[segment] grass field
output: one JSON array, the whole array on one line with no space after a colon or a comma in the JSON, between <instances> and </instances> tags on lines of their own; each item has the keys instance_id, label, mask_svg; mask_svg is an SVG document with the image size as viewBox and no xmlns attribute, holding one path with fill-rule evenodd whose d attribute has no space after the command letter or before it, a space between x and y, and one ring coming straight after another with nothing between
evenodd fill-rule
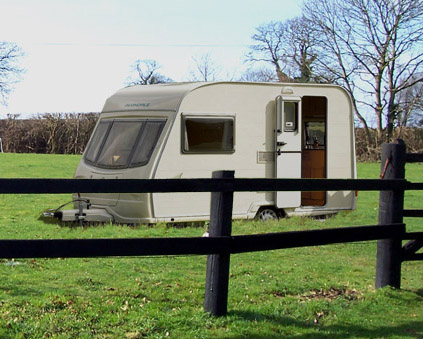
<instances>
[{"instance_id":1,"label":"grass field","mask_svg":"<svg viewBox=\"0 0 423 339\"><path fill-rule=\"evenodd\" d=\"M0 260L0 338L167 338L423 338L423 262L407 262L402 265L402 290L386 289L374 290L376 242L357 243L232 255L228 305L229 315L219 318L214 318L203 312L206 257L200 256L133 258L51 259ZM204 228L169 228L164 225L149 228L145 226L127 227L110 225L94 227L62 227L58 225L41 223L37 218L44 209L58 206L70 199L70 195L2 195L0 207L0 239L23 238L39 239L64 238L199 236L204 232ZM378 192L360 192L357 211L340 214L323 222L306 218L293 218L266 223L236 221L233 225L233 234L245 234L373 224L377 224ZM0 177L72 177L80 156L18 154L0 154ZM378 178L380 164L358 164L359 178ZM421 208L423 192L406 192L406 208ZM412 181L421 181L422 165L410 163L407 167L407 178ZM409 231L422 231L419 220L405 219Z\"/></svg>"}]
</instances>

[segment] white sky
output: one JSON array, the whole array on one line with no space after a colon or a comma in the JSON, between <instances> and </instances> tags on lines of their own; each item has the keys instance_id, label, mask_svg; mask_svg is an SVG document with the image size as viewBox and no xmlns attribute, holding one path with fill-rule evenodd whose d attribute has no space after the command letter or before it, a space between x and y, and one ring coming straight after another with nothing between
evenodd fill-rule
<instances>
[{"instance_id":1,"label":"white sky","mask_svg":"<svg viewBox=\"0 0 423 339\"><path fill-rule=\"evenodd\" d=\"M155 59L162 67L159 72L177 81L186 81L194 64L192 57L198 57L208 52L215 63L222 66L224 73L239 76L246 67L244 60L255 29L258 25L274 20L284 20L300 15L301 0L216 0L210 1L190 0L9 0L0 0L0 41L16 42L26 53L20 64L26 69L23 80L16 85L9 98L7 107L0 106L0 118L5 118L7 113L20 113L22 117L45 112L82 112L101 111L106 98L123 86L130 73L130 66L137 59Z\"/></svg>"}]
</instances>

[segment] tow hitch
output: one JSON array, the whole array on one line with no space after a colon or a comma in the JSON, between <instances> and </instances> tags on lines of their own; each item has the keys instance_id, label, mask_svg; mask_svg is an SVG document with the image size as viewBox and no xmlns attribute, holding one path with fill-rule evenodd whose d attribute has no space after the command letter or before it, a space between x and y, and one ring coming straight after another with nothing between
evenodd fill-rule
<instances>
[{"instance_id":1,"label":"tow hitch","mask_svg":"<svg viewBox=\"0 0 423 339\"><path fill-rule=\"evenodd\" d=\"M47 220L55 218L63 222L78 222L80 226L91 223L104 223L113 222L113 216L109 214L106 210L98 208L92 208L90 203L88 199L76 199L62 205L55 209L49 209L42 213L41 219ZM69 204L78 202L78 209L62 209Z\"/></svg>"}]
</instances>

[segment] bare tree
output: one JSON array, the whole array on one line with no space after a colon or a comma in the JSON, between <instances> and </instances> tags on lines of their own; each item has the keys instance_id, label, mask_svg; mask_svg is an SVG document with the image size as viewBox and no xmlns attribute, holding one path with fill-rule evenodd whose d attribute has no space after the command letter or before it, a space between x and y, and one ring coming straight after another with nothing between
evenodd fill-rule
<instances>
[{"instance_id":1,"label":"bare tree","mask_svg":"<svg viewBox=\"0 0 423 339\"><path fill-rule=\"evenodd\" d=\"M251 68L247 70L247 71L243 73L240 79L240 81L254 82L278 82L279 80L276 75L274 71L268 68L262 67L260 68L255 68L257 69Z\"/></svg>"},{"instance_id":2,"label":"bare tree","mask_svg":"<svg viewBox=\"0 0 423 339\"><path fill-rule=\"evenodd\" d=\"M321 80L316 78L313 69L314 60L316 60L315 47L317 38L315 32L304 17L298 17L284 22L272 22L259 26L252 38L256 43L250 47L251 50L247 57L249 61L255 62L259 61L271 64L274 68L279 81L314 82Z\"/></svg>"},{"instance_id":3,"label":"bare tree","mask_svg":"<svg viewBox=\"0 0 423 339\"><path fill-rule=\"evenodd\" d=\"M23 70L18 64L19 60L22 56L22 51L15 43L5 42L0 42L0 104L6 105L8 96L13 89L13 85L21 79L21 75Z\"/></svg>"},{"instance_id":4,"label":"bare tree","mask_svg":"<svg viewBox=\"0 0 423 339\"><path fill-rule=\"evenodd\" d=\"M301 16L287 21L285 22L286 28L284 42L284 48L288 63L290 64L293 71L292 75L296 81L305 83L314 82L319 82L323 81L314 72L314 64L317 57L316 51L317 39L315 30L310 26L305 18Z\"/></svg>"},{"instance_id":5,"label":"bare tree","mask_svg":"<svg viewBox=\"0 0 423 339\"><path fill-rule=\"evenodd\" d=\"M220 77L221 71L221 67L214 61L209 53L205 53L199 57L192 57L194 64L194 68L190 71L190 75L189 77L191 81L216 81Z\"/></svg>"},{"instance_id":6,"label":"bare tree","mask_svg":"<svg viewBox=\"0 0 423 339\"><path fill-rule=\"evenodd\" d=\"M376 118L378 137L382 139L383 131L386 126L388 141L391 137L395 121L398 116L398 104L399 94L415 84L423 81L423 77L416 77L423 65L423 52L422 48L423 38L423 0L307 0L304 4L303 12L310 26L317 31L320 38L319 44L318 63L322 77L326 77L344 86L352 96L357 116L368 133L368 125L364 114L360 113L361 109L370 108Z\"/></svg>"},{"instance_id":7,"label":"bare tree","mask_svg":"<svg viewBox=\"0 0 423 339\"><path fill-rule=\"evenodd\" d=\"M283 42L286 35L287 26L280 22L271 22L269 23L260 25L256 29L256 33L251 37L255 42L255 44L250 46L250 51L247 56L248 60L254 62L263 62L271 64L275 69L277 77L280 82L285 82L291 80L287 73L287 68L288 64L287 59L288 57L283 48Z\"/></svg>"},{"instance_id":8,"label":"bare tree","mask_svg":"<svg viewBox=\"0 0 423 339\"><path fill-rule=\"evenodd\" d=\"M154 60L145 59L147 60L136 60L131 67L131 74L128 78L126 82L127 85L146 85L153 84L166 83L173 82L173 80L165 76L158 72L160 65Z\"/></svg>"},{"instance_id":9,"label":"bare tree","mask_svg":"<svg viewBox=\"0 0 423 339\"><path fill-rule=\"evenodd\" d=\"M421 125L423 124L423 83L419 82L410 87L405 90L400 92L398 96L397 119L397 125L402 128L412 125L412 126ZM413 80L410 81L414 82Z\"/></svg>"}]
</instances>

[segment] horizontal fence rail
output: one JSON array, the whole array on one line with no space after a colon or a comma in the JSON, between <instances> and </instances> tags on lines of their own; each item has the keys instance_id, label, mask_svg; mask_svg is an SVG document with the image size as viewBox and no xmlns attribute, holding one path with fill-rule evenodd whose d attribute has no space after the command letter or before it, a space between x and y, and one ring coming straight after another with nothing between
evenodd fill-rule
<instances>
[{"instance_id":1,"label":"horizontal fence rail","mask_svg":"<svg viewBox=\"0 0 423 339\"><path fill-rule=\"evenodd\" d=\"M403 216L406 217L423 217L423 210L411 209L406 209L405 211L404 209Z\"/></svg>"},{"instance_id":2,"label":"horizontal fence rail","mask_svg":"<svg viewBox=\"0 0 423 339\"><path fill-rule=\"evenodd\" d=\"M407 153L406 156L406 162L410 163L423 162L423 154L419 153Z\"/></svg>"},{"instance_id":3,"label":"horizontal fence rail","mask_svg":"<svg viewBox=\"0 0 423 339\"><path fill-rule=\"evenodd\" d=\"M403 241L404 240L418 239L423 240L423 232L406 232L402 237Z\"/></svg>"},{"instance_id":4,"label":"horizontal fence rail","mask_svg":"<svg viewBox=\"0 0 423 339\"><path fill-rule=\"evenodd\" d=\"M378 179L249 179L237 178L235 179L106 179L0 179L0 194L47 194L70 193L159 193L182 192L241 192L264 191L333 191L350 190L373 191L408 190L423 190L423 183L413 183L403 179L382 180Z\"/></svg>"},{"instance_id":5,"label":"horizontal fence rail","mask_svg":"<svg viewBox=\"0 0 423 339\"><path fill-rule=\"evenodd\" d=\"M301 247L374 240L395 237L402 237L405 233L405 224L395 224L391 225L384 225L349 227L330 229L248 235L207 237L173 238L87 239L1 240L0 241L0 258L70 258L93 257L126 256L180 255L204 255L220 253L226 253L230 254Z\"/></svg>"}]
</instances>

